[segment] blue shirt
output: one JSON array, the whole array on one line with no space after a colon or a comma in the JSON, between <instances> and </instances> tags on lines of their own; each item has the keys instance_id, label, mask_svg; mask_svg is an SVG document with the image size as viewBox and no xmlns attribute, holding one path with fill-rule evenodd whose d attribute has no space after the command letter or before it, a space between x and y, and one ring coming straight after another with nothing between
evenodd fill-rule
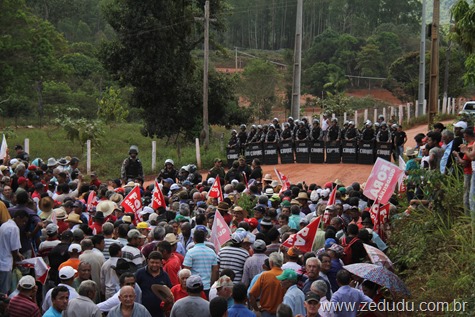
<instances>
[{"instance_id":1,"label":"blue shirt","mask_svg":"<svg viewBox=\"0 0 475 317\"><path fill-rule=\"evenodd\" d=\"M244 305L242 304L235 304L230 308L228 310L228 317L255 317L257 316Z\"/></svg>"},{"instance_id":2,"label":"blue shirt","mask_svg":"<svg viewBox=\"0 0 475 317\"><path fill-rule=\"evenodd\" d=\"M61 317L62 315L62 313L58 311L52 306L43 314L43 317Z\"/></svg>"},{"instance_id":3,"label":"blue shirt","mask_svg":"<svg viewBox=\"0 0 475 317\"><path fill-rule=\"evenodd\" d=\"M292 312L294 316L299 314L303 316L307 315L306 314L306 311L304 306L305 296L303 292L296 286L298 285L292 285L292 286L288 288L285 294L283 299L283 303L289 306L292 310Z\"/></svg>"},{"instance_id":4,"label":"blue shirt","mask_svg":"<svg viewBox=\"0 0 475 317\"><path fill-rule=\"evenodd\" d=\"M191 275L198 275L201 277L203 284L203 290L209 290L211 286L211 281L212 267L217 265L217 256L215 252L209 248L203 243L197 243L194 247L187 252L182 266L190 267Z\"/></svg>"},{"instance_id":5,"label":"blue shirt","mask_svg":"<svg viewBox=\"0 0 475 317\"><path fill-rule=\"evenodd\" d=\"M163 312L160 307L161 301L153 292L151 288L152 284L158 284L165 285L170 288L172 287L168 274L161 269L160 274L154 277L148 272L148 266L140 269L135 273L136 282L140 287L142 291L142 303L147 309L152 316L157 317L162 317L164 316Z\"/></svg>"},{"instance_id":6,"label":"blue shirt","mask_svg":"<svg viewBox=\"0 0 475 317\"><path fill-rule=\"evenodd\" d=\"M362 292L347 285L340 287L333 295L331 299L331 305L332 313L339 317L356 317L359 307L362 302L373 302L373 300L367 296ZM337 306L336 303L340 303L341 306ZM354 307L350 311L350 305ZM345 303L349 305L341 305Z\"/></svg>"}]
</instances>

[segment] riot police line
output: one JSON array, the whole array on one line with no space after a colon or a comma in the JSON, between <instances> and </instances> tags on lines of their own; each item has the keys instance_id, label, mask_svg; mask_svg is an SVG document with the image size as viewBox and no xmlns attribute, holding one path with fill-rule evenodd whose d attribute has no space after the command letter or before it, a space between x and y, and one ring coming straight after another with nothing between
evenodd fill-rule
<instances>
[{"instance_id":1,"label":"riot police line","mask_svg":"<svg viewBox=\"0 0 475 317\"><path fill-rule=\"evenodd\" d=\"M242 155L245 157L247 163L250 164L253 159L259 159L262 164L269 165L299 163L321 163L336 164L340 163L357 164L373 164L378 157L391 161L392 145L391 143L384 142L357 140L323 141L319 140L285 140L277 143L273 142L260 142L248 143L242 148L240 147L228 148L226 154L228 165L229 166Z\"/></svg>"}]
</instances>

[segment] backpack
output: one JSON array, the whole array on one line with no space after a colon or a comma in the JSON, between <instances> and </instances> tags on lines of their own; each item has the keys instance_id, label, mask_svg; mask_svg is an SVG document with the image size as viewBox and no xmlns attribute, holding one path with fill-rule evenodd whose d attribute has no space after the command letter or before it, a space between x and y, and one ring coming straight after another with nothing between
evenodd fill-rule
<instances>
[{"instance_id":1,"label":"backpack","mask_svg":"<svg viewBox=\"0 0 475 317\"><path fill-rule=\"evenodd\" d=\"M348 265L353 263L352 258L352 251L351 246L356 242L360 240L360 239L356 237L348 244L347 241L347 239L346 236L342 242L342 245L344 248L343 254L341 258L345 265Z\"/></svg>"}]
</instances>

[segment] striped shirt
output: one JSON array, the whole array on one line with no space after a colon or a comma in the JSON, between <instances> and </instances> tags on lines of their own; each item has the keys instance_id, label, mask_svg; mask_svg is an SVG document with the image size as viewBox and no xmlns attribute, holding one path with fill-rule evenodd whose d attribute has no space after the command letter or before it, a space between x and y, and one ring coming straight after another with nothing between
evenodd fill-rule
<instances>
[{"instance_id":1,"label":"striped shirt","mask_svg":"<svg viewBox=\"0 0 475 317\"><path fill-rule=\"evenodd\" d=\"M29 297L25 296L20 293L12 298L10 301L8 308L11 316L22 317L41 317L40 309L36 303Z\"/></svg>"},{"instance_id":2,"label":"striped shirt","mask_svg":"<svg viewBox=\"0 0 475 317\"><path fill-rule=\"evenodd\" d=\"M217 261L217 256L215 252L214 252L203 243L198 243L191 249L187 252L184 260L183 265L190 268L192 275L199 275L202 279L204 290L209 290L211 285L211 281L212 267L218 264Z\"/></svg>"},{"instance_id":3,"label":"striped shirt","mask_svg":"<svg viewBox=\"0 0 475 317\"><path fill-rule=\"evenodd\" d=\"M243 274L244 266L246 260L249 256L249 252L241 248L229 246L221 249L218 256L218 263L220 267L220 274L222 270L227 268L233 270L235 274L234 283L241 282Z\"/></svg>"},{"instance_id":4,"label":"striped shirt","mask_svg":"<svg viewBox=\"0 0 475 317\"><path fill-rule=\"evenodd\" d=\"M139 249L135 247L130 245L127 245L122 248L122 258L123 258L128 261L133 263L136 265L137 269L144 267L145 263L145 259Z\"/></svg>"},{"instance_id":5,"label":"striped shirt","mask_svg":"<svg viewBox=\"0 0 475 317\"><path fill-rule=\"evenodd\" d=\"M109 249L111 244L115 243L121 245L122 247L125 245L123 245L117 240L110 238L105 238L104 240L105 246L103 251L102 252L106 260L108 260L110 257Z\"/></svg>"}]
</instances>

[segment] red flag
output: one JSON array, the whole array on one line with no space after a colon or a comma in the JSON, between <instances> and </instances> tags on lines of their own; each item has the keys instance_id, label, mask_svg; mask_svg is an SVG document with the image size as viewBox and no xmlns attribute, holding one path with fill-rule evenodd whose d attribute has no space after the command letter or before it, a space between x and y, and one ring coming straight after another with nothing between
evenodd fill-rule
<instances>
[{"instance_id":1,"label":"red flag","mask_svg":"<svg viewBox=\"0 0 475 317\"><path fill-rule=\"evenodd\" d=\"M388 203L382 206L380 205L378 200L376 200L373 204L370 211L371 218L374 224L373 229L381 238L381 239L385 240L385 236L384 227L385 223L388 221L389 209L390 205Z\"/></svg>"},{"instance_id":2,"label":"red flag","mask_svg":"<svg viewBox=\"0 0 475 317\"><path fill-rule=\"evenodd\" d=\"M152 200L152 205L151 207L155 210L156 210L160 207L162 207L166 208L166 203L162 192L160 188L157 180L155 180L153 195Z\"/></svg>"},{"instance_id":3,"label":"red flag","mask_svg":"<svg viewBox=\"0 0 475 317\"><path fill-rule=\"evenodd\" d=\"M327 204L327 206L334 205L336 202L336 198L337 186L335 186L330 194Z\"/></svg>"},{"instance_id":4,"label":"red flag","mask_svg":"<svg viewBox=\"0 0 475 317\"><path fill-rule=\"evenodd\" d=\"M207 196L213 198L217 198L218 200L218 202L222 202L224 199L220 181L219 176L217 176Z\"/></svg>"},{"instance_id":5,"label":"red flag","mask_svg":"<svg viewBox=\"0 0 475 317\"><path fill-rule=\"evenodd\" d=\"M336 197L337 187L335 186L330 194L327 204L327 206L330 206L335 204L336 202ZM330 225L331 220L330 211L325 209L323 217L323 221L326 226Z\"/></svg>"},{"instance_id":6,"label":"red flag","mask_svg":"<svg viewBox=\"0 0 475 317\"><path fill-rule=\"evenodd\" d=\"M319 217L314 220L308 225L304 228L300 230L297 234L293 234L286 240L281 244L289 248L293 247L297 247L303 253L311 251L314 239L320 223L321 217Z\"/></svg>"},{"instance_id":7,"label":"red flag","mask_svg":"<svg viewBox=\"0 0 475 317\"><path fill-rule=\"evenodd\" d=\"M90 191L88 196L87 205L87 211L91 211L93 207L97 205L96 194L96 192L94 191Z\"/></svg>"},{"instance_id":8,"label":"red flag","mask_svg":"<svg viewBox=\"0 0 475 317\"><path fill-rule=\"evenodd\" d=\"M123 206L126 213L134 213L135 217L136 220L140 220L139 213L138 213L142 208L142 202L141 197L140 190L138 186L135 186L124 199L121 203L121 206Z\"/></svg>"},{"instance_id":9,"label":"red flag","mask_svg":"<svg viewBox=\"0 0 475 317\"><path fill-rule=\"evenodd\" d=\"M214 243L216 253L220 252L221 245L222 245L231 239L231 231L220 212L216 212L215 215L211 232L210 242Z\"/></svg>"},{"instance_id":10,"label":"red flag","mask_svg":"<svg viewBox=\"0 0 475 317\"><path fill-rule=\"evenodd\" d=\"M280 192L286 191L286 190L290 189L290 185L291 185L289 180L285 175L281 173L275 168L274 169L274 170L282 186Z\"/></svg>"}]
</instances>

